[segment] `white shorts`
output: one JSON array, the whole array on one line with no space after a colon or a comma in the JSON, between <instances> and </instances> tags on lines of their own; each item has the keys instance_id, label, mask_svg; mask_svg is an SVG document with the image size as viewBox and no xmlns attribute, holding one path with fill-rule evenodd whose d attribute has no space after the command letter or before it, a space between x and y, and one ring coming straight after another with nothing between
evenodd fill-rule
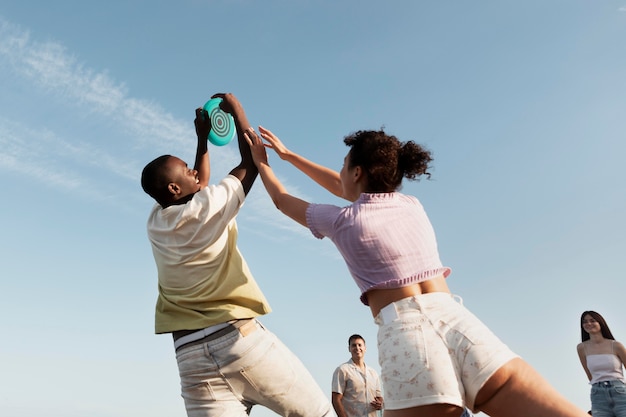
<instances>
[{"instance_id":1,"label":"white shorts","mask_svg":"<svg viewBox=\"0 0 626 417\"><path fill-rule=\"evenodd\" d=\"M374 320L378 326L378 348L386 410L402 409L424 405L444 403L473 409L477 393L489 378L503 365L518 356L503 343L477 318L449 293L435 292L406 298L385 306Z\"/></svg>"}]
</instances>

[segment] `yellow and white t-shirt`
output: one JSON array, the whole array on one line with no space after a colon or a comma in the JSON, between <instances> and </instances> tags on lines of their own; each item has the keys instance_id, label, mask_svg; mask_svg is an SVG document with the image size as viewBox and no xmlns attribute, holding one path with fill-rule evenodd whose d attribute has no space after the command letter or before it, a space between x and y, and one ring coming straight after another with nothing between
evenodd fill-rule
<instances>
[{"instance_id":1,"label":"yellow and white t-shirt","mask_svg":"<svg viewBox=\"0 0 626 417\"><path fill-rule=\"evenodd\" d=\"M158 299L156 304L155 333L166 333L178 330L194 330L236 319L256 317L270 312L271 308L257 284L237 246L237 228L235 218L246 197L240 181L235 177L229 175L216 185L210 185L197 192L190 201L183 205L174 205L164 209L157 203L151 211L147 225L147 229L158 271Z\"/></svg>"}]
</instances>

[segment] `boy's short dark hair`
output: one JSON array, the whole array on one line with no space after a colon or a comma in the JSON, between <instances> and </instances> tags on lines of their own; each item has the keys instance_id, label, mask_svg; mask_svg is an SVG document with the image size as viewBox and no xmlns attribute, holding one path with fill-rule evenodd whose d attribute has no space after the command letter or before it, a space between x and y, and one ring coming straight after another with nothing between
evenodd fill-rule
<instances>
[{"instance_id":1,"label":"boy's short dark hair","mask_svg":"<svg viewBox=\"0 0 626 417\"><path fill-rule=\"evenodd\" d=\"M141 185L144 191L153 198L160 204L161 204L167 200L167 186L169 182L169 179L166 174L165 166L171 155L162 155L149 162L143 169L141 177Z\"/></svg>"}]
</instances>

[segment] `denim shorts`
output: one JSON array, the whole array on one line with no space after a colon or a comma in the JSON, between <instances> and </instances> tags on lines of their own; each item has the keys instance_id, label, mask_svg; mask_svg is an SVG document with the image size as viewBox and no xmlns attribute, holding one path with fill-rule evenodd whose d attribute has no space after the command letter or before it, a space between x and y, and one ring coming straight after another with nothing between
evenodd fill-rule
<instances>
[{"instance_id":1,"label":"denim shorts","mask_svg":"<svg viewBox=\"0 0 626 417\"><path fill-rule=\"evenodd\" d=\"M378 348L386 409L402 409L432 404L444 403L473 409L476 395L488 379L502 366L517 356L480 321L449 293L435 292L406 298L385 306L374 320L378 325Z\"/></svg>"},{"instance_id":2,"label":"denim shorts","mask_svg":"<svg viewBox=\"0 0 626 417\"><path fill-rule=\"evenodd\" d=\"M626 417L626 386L623 381L615 380L610 381L605 381L592 384L590 397L592 406L592 413L593 417Z\"/></svg>"},{"instance_id":3,"label":"denim shorts","mask_svg":"<svg viewBox=\"0 0 626 417\"><path fill-rule=\"evenodd\" d=\"M181 390L188 417L247 417L253 405L262 405L280 415L308 417L331 417L332 411L329 400L303 364L274 334L270 332L258 321L254 319L254 328L243 333L239 331L232 331L219 338L203 343L180 347L176 353L181 383Z\"/></svg>"}]
</instances>

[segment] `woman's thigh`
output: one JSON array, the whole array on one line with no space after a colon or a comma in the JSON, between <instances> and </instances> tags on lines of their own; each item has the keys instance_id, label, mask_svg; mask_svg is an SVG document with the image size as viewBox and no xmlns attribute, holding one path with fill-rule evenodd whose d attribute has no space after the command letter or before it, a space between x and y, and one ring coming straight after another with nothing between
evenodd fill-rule
<instances>
[{"instance_id":1,"label":"woman's thigh","mask_svg":"<svg viewBox=\"0 0 626 417\"><path fill-rule=\"evenodd\" d=\"M477 396L476 408L493 417L588 417L587 413L573 404L552 387L541 375L522 359L516 358L501 367L487 382L479 392Z\"/></svg>"},{"instance_id":2,"label":"woman's thigh","mask_svg":"<svg viewBox=\"0 0 626 417\"><path fill-rule=\"evenodd\" d=\"M462 416L464 410L463 408L448 404L433 404L397 410L384 410L383 417L458 417Z\"/></svg>"}]
</instances>

